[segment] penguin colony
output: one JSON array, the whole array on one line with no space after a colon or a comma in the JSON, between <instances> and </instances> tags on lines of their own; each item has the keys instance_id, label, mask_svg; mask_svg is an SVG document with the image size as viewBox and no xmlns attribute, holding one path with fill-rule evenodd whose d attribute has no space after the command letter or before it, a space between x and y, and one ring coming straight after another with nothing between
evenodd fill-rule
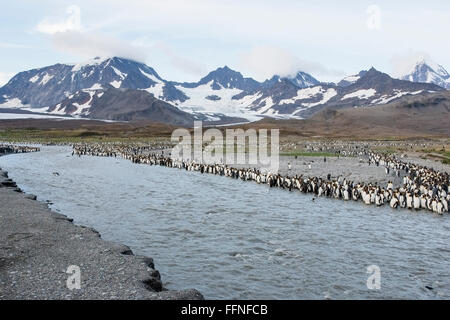
<instances>
[{"instance_id":1,"label":"penguin colony","mask_svg":"<svg viewBox=\"0 0 450 320\"><path fill-rule=\"evenodd\" d=\"M369 165L384 166L386 173L392 172L399 178L401 172L406 174L403 178L402 185L397 187L390 181L384 187L377 184L348 181L344 178L331 179L329 174L328 178L308 177L303 175L283 176L279 174L262 172L255 168L236 168L223 164L206 164L193 161L183 161L173 160L169 157L164 156L164 146L143 146L100 144L78 144L73 146L72 155L89 155L94 156L121 157L134 163L163 166L191 171L197 171L203 174L208 173L247 181L251 181L261 184L267 184L270 188L275 187L291 191L298 191L318 197L325 197L339 199L346 201L360 201L367 205L383 206L388 205L393 208L406 208L412 210L427 210L441 215L448 212L448 205L450 201L450 175L446 172L441 172L424 166L402 161L393 155L387 155L357 148L341 153L347 155L367 155ZM158 151L162 151L161 155Z\"/></svg>"},{"instance_id":2,"label":"penguin colony","mask_svg":"<svg viewBox=\"0 0 450 320\"><path fill-rule=\"evenodd\" d=\"M36 147L22 146L7 144L0 144L0 155L8 154L13 153L21 153L36 152L40 151L40 148Z\"/></svg>"}]
</instances>

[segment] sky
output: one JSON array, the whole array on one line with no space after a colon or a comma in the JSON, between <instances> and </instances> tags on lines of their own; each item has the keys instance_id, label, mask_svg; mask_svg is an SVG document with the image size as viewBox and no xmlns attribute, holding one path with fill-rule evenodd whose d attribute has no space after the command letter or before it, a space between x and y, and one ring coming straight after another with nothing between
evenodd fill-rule
<instances>
[{"instance_id":1,"label":"sky","mask_svg":"<svg viewBox=\"0 0 450 320\"><path fill-rule=\"evenodd\" d=\"M338 81L345 76L372 67L395 76L406 72L421 56L433 60L450 70L450 42L448 36L450 29L450 1L435 0L419 1L324 1L294 1L280 0L274 1L156 0L91 0L85 1L45 0L2 1L0 13L0 85L4 84L17 72L59 63L74 63L90 59L96 56L118 56L144 62L155 69L162 78L175 81L197 81L211 71L225 65L261 82L275 74L285 76L292 75L301 70L309 73L321 81Z\"/></svg>"}]
</instances>

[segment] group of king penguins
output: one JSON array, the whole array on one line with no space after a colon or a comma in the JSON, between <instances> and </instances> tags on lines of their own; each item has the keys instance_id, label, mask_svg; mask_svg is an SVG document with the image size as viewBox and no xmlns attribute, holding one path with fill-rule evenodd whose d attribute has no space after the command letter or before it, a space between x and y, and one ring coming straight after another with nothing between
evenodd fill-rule
<instances>
[{"instance_id":1,"label":"group of king penguins","mask_svg":"<svg viewBox=\"0 0 450 320\"><path fill-rule=\"evenodd\" d=\"M192 161L174 160L168 156L164 156L164 151L159 147L151 146L101 145L73 145L73 154L80 155L85 155L122 157L136 163L152 165L157 165L224 176L245 181L253 181L260 184L266 184L270 187L275 187L291 191L296 190L314 195L313 200L317 197L326 197L345 200L361 201L365 204L380 206L387 204L394 208L405 208L413 210L427 210L440 214L448 212L448 205L450 201L450 180L448 172L440 172L433 169L411 163L404 162L391 155L380 154L373 152L367 152L369 165L383 166L388 174L392 170L398 179L400 171L404 173L403 184L395 189L393 181L389 181L386 186L381 186L376 183L356 183L341 177L332 180L329 174L327 178L313 177L307 177L302 175L284 176L277 173L263 172L255 168L236 168L223 164L208 164Z\"/></svg>"},{"instance_id":2,"label":"group of king penguins","mask_svg":"<svg viewBox=\"0 0 450 320\"><path fill-rule=\"evenodd\" d=\"M8 144L0 144L0 154L5 153L3 154L14 153L23 153L36 152L40 151L40 148L38 147L24 146Z\"/></svg>"}]
</instances>

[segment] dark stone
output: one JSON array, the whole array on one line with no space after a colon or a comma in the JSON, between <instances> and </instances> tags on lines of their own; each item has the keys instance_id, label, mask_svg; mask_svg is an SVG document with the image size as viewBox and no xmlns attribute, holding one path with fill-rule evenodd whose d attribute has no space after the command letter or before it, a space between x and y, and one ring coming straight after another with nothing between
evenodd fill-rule
<instances>
[{"instance_id":1,"label":"dark stone","mask_svg":"<svg viewBox=\"0 0 450 320\"><path fill-rule=\"evenodd\" d=\"M72 218L64 217L55 217L55 219L60 220L68 221L69 222L73 222L73 219Z\"/></svg>"},{"instance_id":2,"label":"dark stone","mask_svg":"<svg viewBox=\"0 0 450 320\"><path fill-rule=\"evenodd\" d=\"M2 182L1 183L2 186L5 187L17 187L17 184L13 181L9 179L7 180L6 180Z\"/></svg>"},{"instance_id":3,"label":"dark stone","mask_svg":"<svg viewBox=\"0 0 450 320\"><path fill-rule=\"evenodd\" d=\"M147 289L152 290L157 292L161 292L163 289L162 283L160 279L154 278L153 277L143 281L143 282Z\"/></svg>"},{"instance_id":4,"label":"dark stone","mask_svg":"<svg viewBox=\"0 0 450 320\"><path fill-rule=\"evenodd\" d=\"M151 271L150 275L152 276L150 277L156 278L160 280L161 280L161 276L158 270L154 270L152 271Z\"/></svg>"},{"instance_id":5,"label":"dark stone","mask_svg":"<svg viewBox=\"0 0 450 320\"><path fill-rule=\"evenodd\" d=\"M134 255L132 251L128 246L121 244L113 242L108 242L111 249L111 250L119 253L125 255Z\"/></svg>"},{"instance_id":6,"label":"dark stone","mask_svg":"<svg viewBox=\"0 0 450 320\"><path fill-rule=\"evenodd\" d=\"M154 261L153 258L140 255L137 255L136 258L141 261L148 267L154 269L155 269Z\"/></svg>"},{"instance_id":7,"label":"dark stone","mask_svg":"<svg viewBox=\"0 0 450 320\"><path fill-rule=\"evenodd\" d=\"M133 255L133 251L127 246L126 247L125 244L123 249L120 253L124 255Z\"/></svg>"},{"instance_id":8,"label":"dark stone","mask_svg":"<svg viewBox=\"0 0 450 320\"><path fill-rule=\"evenodd\" d=\"M25 198L32 200L37 200L37 196L32 194L28 194L24 196L26 197Z\"/></svg>"},{"instance_id":9,"label":"dark stone","mask_svg":"<svg viewBox=\"0 0 450 320\"><path fill-rule=\"evenodd\" d=\"M205 99L211 100L213 101L217 101L221 99L219 96L215 95L208 95L210 96L206 96Z\"/></svg>"}]
</instances>

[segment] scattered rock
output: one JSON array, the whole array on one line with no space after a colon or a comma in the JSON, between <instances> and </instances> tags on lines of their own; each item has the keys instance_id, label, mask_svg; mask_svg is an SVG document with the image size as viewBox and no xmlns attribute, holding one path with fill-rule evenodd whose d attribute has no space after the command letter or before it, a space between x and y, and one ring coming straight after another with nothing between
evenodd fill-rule
<instances>
[{"instance_id":1,"label":"scattered rock","mask_svg":"<svg viewBox=\"0 0 450 320\"><path fill-rule=\"evenodd\" d=\"M54 217L54 218L58 220L62 220L70 222L73 222L73 219L61 214L56 214L52 216Z\"/></svg>"},{"instance_id":2,"label":"scattered rock","mask_svg":"<svg viewBox=\"0 0 450 320\"><path fill-rule=\"evenodd\" d=\"M131 249L127 246L122 244L120 244L113 242L108 242L110 245L112 251L117 252L124 255L133 255L133 253Z\"/></svg>"},{"instance_id":3,"label":"scattered rock","mask_svg":"<svg viewBox=\"0 0 450 320\"><path fill-rule=\"evenodd\" d=\"M1 185L4 187L17 187L16 183L10 179L7 179L3 181L2 180Z\"/></svg>"},{"instance_id":4,"label":"scattered rock","mask_svg":"<svg viewBox=\"0 0 450 320\"><path fill-rule=\"evenodd\" d=\"M138 255L134 256L139 260L143 262L146 266L152 269L155 269L154 260L152 258L144 256Z\"/></svg>"},{"instance_id":5,"label":"scattered rock","mask_svg":"<svg viewBox=\"0 0 450 320\"><path fill-rule=\"evenodd\" d=\"M153 269L150 274L152 278L155 278L161 280L161 278L160 274L158 270L155 270Z\"/></svg>"},{"instance_id":6,"label":"scattered rock","mask_svg":"<svg viewBox=\"0 0 450 320\"><path fill-rule=\"evenodd\" d=\"M32 200L37 200L37 196L32 194L27 194L26 193L25 198Z\"/></svg>"},{"instance_id":7,"label":"scattered rock","mask_svg":"<svg viewBox=\"0 0 450 320\"><path fill-rule=\"evenodd\" d=\"M151 290L153 290L157 292L161 292L163 290L163 286L161 280L156 278L155 278L152 277L145 280L143 280L144 285Z\"/></svg>"}]
</instances>

